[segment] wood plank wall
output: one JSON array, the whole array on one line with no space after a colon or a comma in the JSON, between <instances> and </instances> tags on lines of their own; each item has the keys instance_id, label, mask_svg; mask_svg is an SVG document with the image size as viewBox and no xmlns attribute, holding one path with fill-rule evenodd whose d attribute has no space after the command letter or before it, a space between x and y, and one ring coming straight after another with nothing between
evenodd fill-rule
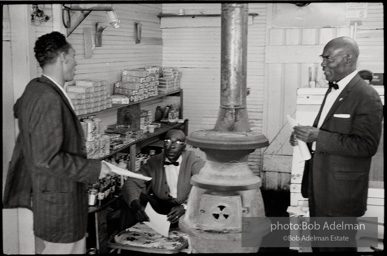
<instances>
[{"instance_id":1,"label":"wood plank wall","mask_svg":"<svg viewBox=\"0 0 387 256\"><path fill-rule=\"evenodd\" d=\"M10 41L11 37L11 32L9 16L9 9L7 5L4 5L2 9L2 41Z\"/></svg>"},{"instance_id":2,"label":"wood plank wall","mask_svg":"<svg viewBox=\"0 0 387 256\"><path fill-rule=\"evenodd\" d=\"M105 11L93 11L69 37L69 41L73 44L77 55L77 67L75 79L90 79L105 80L109 81L111 93L113 93L113 84L121 79L121 70L155 65L159 67L162 63L162 49L161 32L158 15L161 11L161 4L112 4L120 21L120 28L116 29L109 25L102 33L102 46L93 48L92 58L85 58L85 54L83 28L91 28L93 37L96 31L95 24L98 22L107 22ZM102 120L102 126L116 123L116 113L111 111L99 116ZM142 26L142 39L140 44L135 44L135 39L134 35L135 31L135 22L139 22Z\"/></svg>"},{"instance_id":3,"label":"wood plank wall","mask_svg":"<svg viewBox=\"0 0 387 256\"><path fill-rule=\"evenodd\" d=\"M78 64L75 79L96 79L107 80L111 83L121 80L121 70L142 67L153 65L161 65L161 30L157 16L161 11L161 5L157 4L112 4L120 21L120 28L116 29L109 25L102 33L102 47L95 47L91 58L85 58L84 52L83 28L92 28L92 35L94 35L96 30L95 25L98 22L106 22L106 13L103 11L93 11L68 38L73 45L76 51ZM139 21L142 25L142 42L139 44L135 44L134 33L134 23Z\"/></svg>"},{"instance_id":4,"label":"wood plank wall","mask_svg":"<svg viewBox=\"0 0 387 256\"><path fill-rule=\"evenodd\" d=\"M356 36L355 38L359 46L360 53L358 70L367 69L377 73L384 73L384 20L383 3L368 3L368 11L367 18L363 20L357 25Z\"/></svg>"},{"instance_id":5,"label":"wood plank wall","mask_svg":"<svg viewBox=\"0 0 387 256\"><path fill-rule=\"evenodd\" d=\"M161 4L113 4L112 6L116 13L120 21L120 28L116 29L109 25L104 30L102 34L102 46L93 48L91 58L85 57L84 32L84 28L91 28L93 42L96 31L96 22L100 23L107 22L106 11L92 11L72 33L68 38L76 52L76 59L77 63L75 80L85 79L106 80L110 86L110 92L113 93L113 84L121 79L121 70L155 65L160 66L162 63L162 39L160 25L160 21L157 16L161 11ZM36 38L53 30L53 24L52 19L38 26L34 26L35 30ZM108 111L100 116L102 120L102 126L116 123L116 113L113 111ZM140 44L135 44L134 27L134 22L139 22L142 26L142 39ZM52 17L52 4L42 4L38 6L49 16ZM38 67L37 75L40 76L42 70Z\"/></svg>"},{"instance_id":6,"label":"wood plank wall","mask_svg":"<svg viewBox=\"0 0 387 256\"><path fill-rule=\"evenodd\" d=\"M384 72L384 42L383 7L381 3L367 3L367 17L356 21L347 20L342 26L333 27L325 26L323 22L312 28L302 25L298 27L285 26L281 27L272 24L274 17L268 18L266 53L266 71L267 91L265 103L264 130L270 141L270 146L264 150L263 186L269 189L288 189L290 180L292 149L288 142L291 129L287 123L286 115L295 116L297 92L297 88L309 87L308 72L310 66L317 70L317 87L326 83L321 70L319 55L328 41L339 36L352 36L359 43L360 54L358 64L358 69L369 69L375 72ZM321 8L320 13L326 12L329 16L329 8L335 4L328 5L317 3L312 3L316 9ZM269 4L268 16L276 15L275 11L276 4ZM337 3L341 8L345 11L345 3ZM288 4L290 11L294 11L294 6Z\"/></svg>"},{"instance_id":7,"label":"wood plank wall","mask_svg":"<svg viewBox=\"0 0 387 256\"><path fill-rule=\"evenodd\" d=\"M142 67L153 65L161 65L161 52L162 45L161 36L161 32L158 15L161 11L161 4L112 4L113 8L116 12L121 24L120 28L116 29L109 25L102 33L102 47L94 47L92 58L86 58L85 56L83 28L91 28L93 37L95 36L97 22L107 22L105 11L93 11L72 33L67 39L73 46L76 52L77 68L75 79L99 79L109 81L111 84L121 79L121 70L125 69ZM35 27L36 38L53 30L52 18L47 22ZM134 35L134 23L139 21L142 25L142 42L139 44L135 44ZM52 16L52 6L49 4L42 4L38 6L48 15Z\"/></svg>"},{"instance_id":8,"label":"wood plank wall","mask_svg":"<svg viewBox=\"0 0 387 256\"><path fill-rule=\"evenodd\" d=\"M204 17L196 16L195 18L187 17L162 17L161 22L163 41L163 66L179 67L182 72L181 86L184 90L184 114L190 121L190 132L200 130L214 128L218 113L220 100L220 46L221 42L220 25L220 17ZM247 107L252 130L262 132L263 106L265 85L264 81L265 75L264 69L266 13L266 4L249 4L249 13L258 13L259 17L249 18L248 35L247 87L251 88L251 92L247 99ZM181 8L188 14L221 14L221 4L162 4L162 13L172 13L177 14ZM249 158L249 166L254 173L258 174L261 167L261 149L257 149Z\"/></svg>"}]
</instances>

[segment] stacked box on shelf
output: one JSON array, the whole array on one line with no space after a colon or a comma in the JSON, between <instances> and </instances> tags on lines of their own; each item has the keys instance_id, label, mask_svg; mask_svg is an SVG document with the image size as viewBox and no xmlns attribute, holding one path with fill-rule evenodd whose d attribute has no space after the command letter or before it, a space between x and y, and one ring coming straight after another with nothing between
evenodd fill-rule
<instances>
[{"instance_id":1,"label":"stacked box on shelf","mask_svg":"<svg viewBox=\"0 0 387 256\"><path fill-rule=\"evenodd\" d=\"M101 119L93 117L88 117L90 118L85 118L81 120L81 124L84 132L86 142L86 146L87 158L92 159L103 157L110 154L110 144L111 142L110 137L105 134L102 134L101 123Z\"/></svg>"},{"instance_id":2,"label":"stacked box on shelf","mask_svg":"<svg viewBox=\"0 0 387 256\"><path fill-rule=\"evenodd\" d=\"M115 83L114 94L119 94L128 96L130 103L140 101L158 95L158 85L159 73L157 67L147 67L149 68L144 68L125 70L122 71L122 81Z\"/></svg>"},{"instance_id":3,"label":"stacked box on shelf","mask_svg":"<svg viewBox=\"0 0 387 256\"><path fill-rule=\"evenodd\" d=\"M112 107L112 102L110 93L108 90L108 82L101 80L102 81L92 80L77 80L74 85L70 85L66 87L67 94L70 99L73 106L74 106L74 110L77 115L81 115L101 111Z\"/></svg>"},{"instance_id":4,"label":"stacked box on shelf","mask_svg":"<svg viewBox=\"0 0 387 256\"><path fill-rule=\"evenodd\" d=\"M180 72L175 68L167 67L163 67L161 72L162 74L159 79L159 92L167 93L176 90L180 89L181 72Z\"/></svg>"},{"instance_id":5,"label":"stacked box on shelf","mask_svg":"<svg viewBox=\"0 0 387 256\"><path fill-rule=\"evenodd\" d=\"M151 111L147 110L142 110L140 116L140 130L145 133L146 131L147 133L147 128L153 121L153 119Z\"/></svg>"}]
</instances>

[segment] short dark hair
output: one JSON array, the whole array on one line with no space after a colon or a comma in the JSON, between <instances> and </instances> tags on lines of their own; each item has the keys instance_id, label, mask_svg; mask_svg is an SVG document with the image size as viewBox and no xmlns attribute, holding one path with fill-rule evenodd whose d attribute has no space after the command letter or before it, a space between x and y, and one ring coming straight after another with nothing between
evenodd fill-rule
<instances>
[{"instance_id":1,"label":"short dark hair","mask_svg":"<svg viewBox=\"0 0 387 256\"><path fill-rule=\"evenodd\" d=\"M373 73L371 71L367 70L362 70L358 72L358 73L364 81L365 80L369 80L371 83L373 79Z\"/></svg>"},{"instance_id":2,"label":"short dark hair","mask_svg":"<svg viewBox=\"0 0 387 256\"><path fill-rule=\"evenodd\" d=\"M68 43L65 36L59 32L55 31L44 35L38 38L36 42L34 47L35 57L39 63L40 67L44 67L47 64L53 63L62 51L63 52L68 53L69 49L71 48L71 44Z\"/></svg>"},{"instance_id":3,"label":"short dark hair","mask_svg":"<svg viewBox=\"0 0 387 256\"><path fill-rule=\"evenodd\" d=\"M179 135L184 139L185 142L186 136L182 130L176 129L172 129L168 131L165 137L168 138L174 134Z\"/></svg>"}]
</instances>

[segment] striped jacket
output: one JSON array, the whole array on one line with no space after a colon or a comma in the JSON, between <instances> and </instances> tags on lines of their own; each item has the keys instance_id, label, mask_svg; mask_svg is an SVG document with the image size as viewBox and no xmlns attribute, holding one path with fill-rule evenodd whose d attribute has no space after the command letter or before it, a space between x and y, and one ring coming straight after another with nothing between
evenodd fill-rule
<instances>
[{"instance_id":1,"label":"striped jacket","mask_svg":"<svg viewBox=\"0 0 387 256\"><path fill-rule=\"evenodd\" d=\"M88 210L87 197L87 183L95 183L98 179L101 167L100 161L87 159L86 154L83 130L79 121L69 102L57 86L47 78L43 76L34 79L28 84L22 96L18 100L14 107L15 116L18 120L20 132L17 139L7 176L3 205L4 208L26 207L33 211L34 229L35 235L47 241L57 243L70 243L81 239L86 234Z\"/></svg>"}]
</instances>

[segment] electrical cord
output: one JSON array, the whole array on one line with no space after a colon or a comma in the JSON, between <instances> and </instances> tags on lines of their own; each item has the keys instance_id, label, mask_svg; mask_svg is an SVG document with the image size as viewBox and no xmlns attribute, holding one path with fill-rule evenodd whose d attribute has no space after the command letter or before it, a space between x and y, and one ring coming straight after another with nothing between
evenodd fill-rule
<instances>
[{"instance_id":1,"label":"electrical cord","mask_svg":"<svg viewBox=\"0 0 387 256\"><path fill-rule=\"evenodd\" d=\"M71 27L71 23L70 8L69 8L64 5L63 4L62 13L62 21L65 28L69 28ZM67 23L65 19L65 18L65 14L67 17Z\"/></svg>"}]
</instances>

